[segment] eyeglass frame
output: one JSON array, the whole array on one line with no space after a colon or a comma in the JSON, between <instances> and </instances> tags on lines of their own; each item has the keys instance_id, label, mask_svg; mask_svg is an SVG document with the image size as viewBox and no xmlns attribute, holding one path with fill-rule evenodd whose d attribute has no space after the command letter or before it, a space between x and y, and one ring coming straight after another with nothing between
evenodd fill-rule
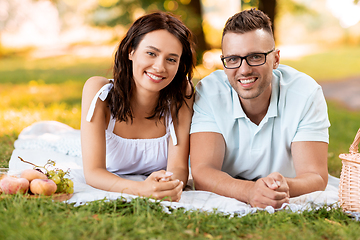
<instances>
[{"instance_id":1,"label":"eyeglass frame","mask_svg":"<svg viewBox=\"0 0 360 240\"><path fill-rule=\"evenodd\" d=\"M236 55L234 55L226 57L221 57L221 62L222 60L223 66L227 69L235 69L240 68L244 59L248 65L252 67L264 65L265 64L267 59L266 58L268 54L275 51L275 48L265 53L254 53L247 55L243 57ZM248 63L247 57L254 55L256 54L261 54L265 56L264 62L260 64L255 65L251 64ZM230 58L234 58L232 57L236 57L240 58L240 63L238 67L226 67L226 65L224 61L224 59Z\"/></svg>"}]
</instances>

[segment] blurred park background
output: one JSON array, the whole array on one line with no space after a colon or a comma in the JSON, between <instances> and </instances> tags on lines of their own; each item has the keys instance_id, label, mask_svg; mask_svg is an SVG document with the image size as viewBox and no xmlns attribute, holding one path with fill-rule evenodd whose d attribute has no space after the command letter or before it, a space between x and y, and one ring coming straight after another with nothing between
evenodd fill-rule
<instances>
[{"instance_id":1,"label":"blurred park background","mask_svg":"<svg viewBox=\"0 0 360 240\"><path fill-rule=\"evenodd\" d=\"M0 166L6 166L13 149L13 144L22 129L37 121L54 120L65 123L76 129L80 129L81 94L84 82L93 75L112 77L112 60L114 51L130 24L137 18L146 13L159 10L170 12L179 17L194 33L197 45L197 57L198 61L194 80L195 84L204 76L217 69L222 68L220 60L220 47L222 29L227 19L238 11L255 7L260 9L272 17L277 48L280 49L281 63L289 65L312 76L317 82L339 81L360 76L360 4L358 0L180 0L0 0ZM360 125L360 110L347 109L343 104L328 99L330 121L329 172L336 176L340 174L341 164L337 154L347 151Z\"/></svg>"}]
</instances>

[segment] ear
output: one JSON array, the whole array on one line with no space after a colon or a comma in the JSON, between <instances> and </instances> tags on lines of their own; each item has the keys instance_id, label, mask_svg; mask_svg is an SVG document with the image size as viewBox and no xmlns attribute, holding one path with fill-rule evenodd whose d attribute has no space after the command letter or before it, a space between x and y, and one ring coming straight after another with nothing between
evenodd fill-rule
<instances>
[{"instance_id":1,"label":"ear","mask_svg":"<svg viewBox=\"0 0 360 240\"><path fill-rule=\"evenodd\" d=\"M128 57L130 61L131 60L132 62L132 57L134 53L134 50L130 50L132 51L130 52Z\"/></svg>"},{"instance_id":2,"label":"ear","mask_svg":"<svg viewBox=\"0 0 360 240\"><path fill-rule=\"evenodd\" d=\"M281 50L277 49L275 51L275 59L273 67L273 69L277 69L280 63L280 51Z\"/></svg>"}]
</instances>

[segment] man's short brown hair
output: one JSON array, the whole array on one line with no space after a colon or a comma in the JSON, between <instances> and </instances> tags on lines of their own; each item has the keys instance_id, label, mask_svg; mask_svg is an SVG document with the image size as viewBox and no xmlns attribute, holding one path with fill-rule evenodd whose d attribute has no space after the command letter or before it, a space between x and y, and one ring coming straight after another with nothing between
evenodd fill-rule
<instances>
[{"instance_id":1,"label":"man's short brown hair","mask_svg":"<svg viewBox=\"0 0 360 240\"><path fill-rule=\"evenodd\" d=\"M244 33L259 29L262 29L268 32L273 36L271 20L270 19L265 13L260 10L255 10L257 9L253 8L249 10L245 10L238 13L228 19L223 30L223 33L222 38L224 37L226 33L230 32L237 33Z\"/></svg>"}]
</instances>

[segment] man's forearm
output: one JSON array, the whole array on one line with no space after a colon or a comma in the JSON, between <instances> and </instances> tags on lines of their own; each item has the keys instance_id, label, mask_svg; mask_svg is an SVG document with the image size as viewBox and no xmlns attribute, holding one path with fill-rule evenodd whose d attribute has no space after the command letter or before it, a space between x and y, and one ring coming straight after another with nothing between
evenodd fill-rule
<instances>
[{"instance_id":1,"label":"man's forearm","mask_svg":"<svg viewBox=\"0 0 360 240\"><path fill-rule=\"evenodd\" d=\"M210 191L223 196L234 198L243 202L248 202L249 196L248 197L249 190L255 183L251 181L239 180L233 178L228 174L219 170L206 167L201 167L197 172L194 168L193 175L196 190Z\"/></svg>"},{"instance_id":2,"label":"man's forearm","mask_svg":"<svg viewBox=\"0 0 360 240\"><path fill-rule=\"evenodd\" d=\"M316 173L305 173L303 174L298 176L294 178L286 178L287 182L289 186L290 197L294 197L316 191L322 191L326 188L328 179L328 178L327 174L326 177L321 177L321 175Z\"/></svg>"}]
</instances>

